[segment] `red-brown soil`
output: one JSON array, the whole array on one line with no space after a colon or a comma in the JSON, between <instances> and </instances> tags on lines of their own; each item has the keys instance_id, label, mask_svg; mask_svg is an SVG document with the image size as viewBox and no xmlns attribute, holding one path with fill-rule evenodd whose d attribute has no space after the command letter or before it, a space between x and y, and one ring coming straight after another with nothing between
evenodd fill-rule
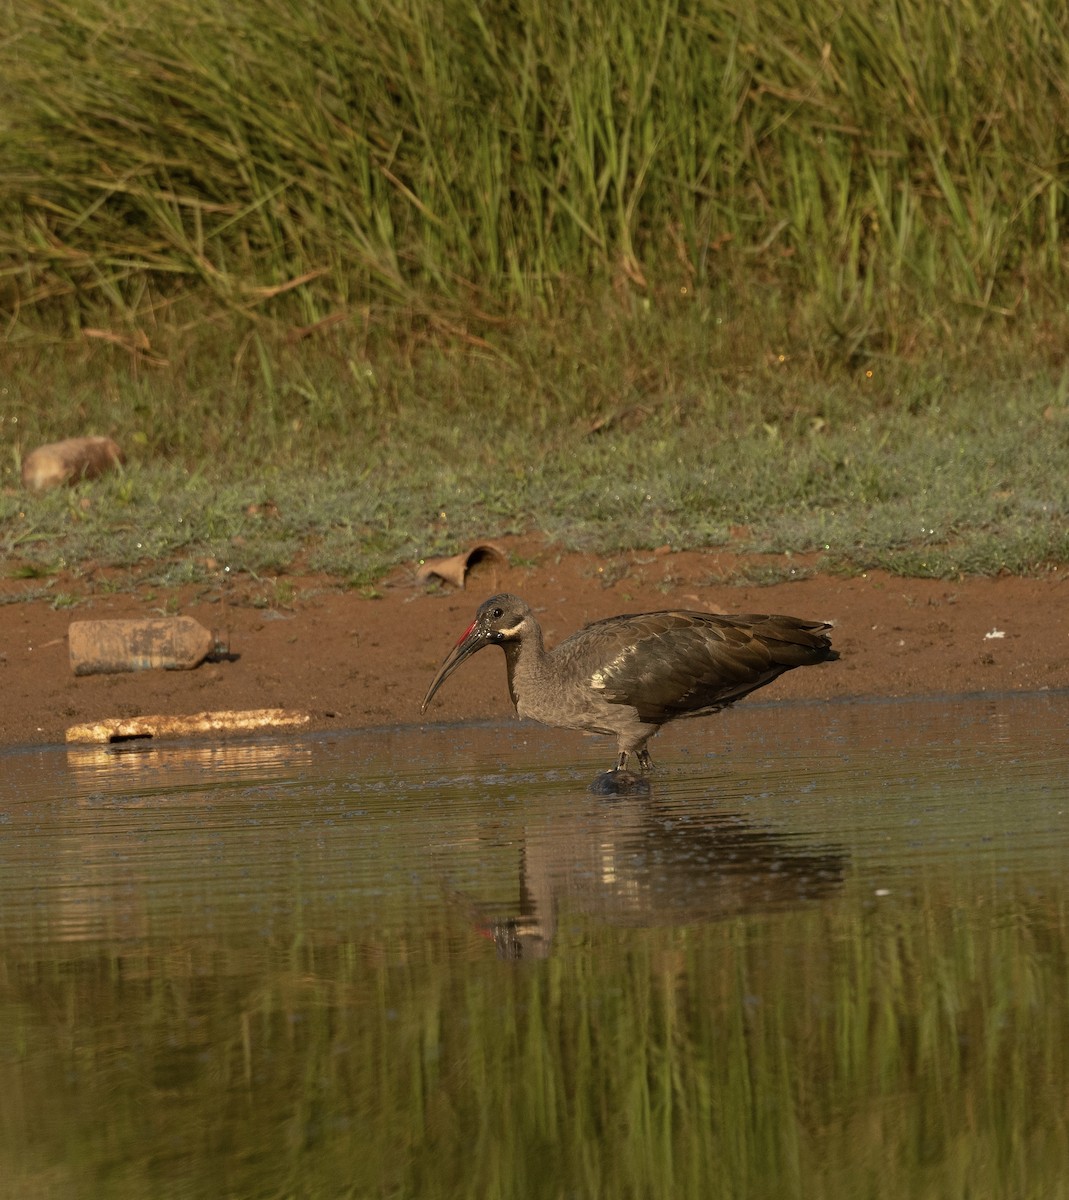
<instances>
[{"instance_id":1,"label":"red-brown soil","mask_svg":"<svg viewBox=\"0 0 1069 1200\"><path fill-rule=\"evenodd\" d=\"M286 577L281 584L245 579L169 591L146 587L114 593L86 574L56 583L53 591L79 597L79 604L59 609L40 599L0 607L0 745L62 743L69 725L107 718L275 707L308 711L312 729L341 729L420 722L419 704L436 669L486 595L507 590L521 594L539 611L549 645L591 620L619 613L673 607L729 612L781 612L833 621L841 661L791 673L771 685L760 698L829 698L1040 690L1069 687L1069 572L1054 571L1040 578L972 578L949 582L898 578L875 572L853 578L818 576L765 587L712 584L738 565L729 553L634 552L601 559L563 553L527 538L504 544L520 565L484 562L470 574L465 591L429 591L406 572L383 585L379 598L367 599L326 578ZM159 671L75 677L68 662L67 627L71 619L158 615L162 609L187 613L228 635L235 658L184 672ZM501 654L479 654L445 684L426 715L428 721L502 717L511 712ZM0 598L8 598L39 584L0 579Z\"/></svg>"}]
</instances>

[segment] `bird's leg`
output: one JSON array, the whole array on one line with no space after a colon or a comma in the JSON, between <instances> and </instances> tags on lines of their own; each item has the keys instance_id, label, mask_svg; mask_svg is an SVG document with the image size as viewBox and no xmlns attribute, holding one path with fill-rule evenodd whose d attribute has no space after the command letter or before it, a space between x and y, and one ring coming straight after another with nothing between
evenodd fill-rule
<instances>
[{"instance_id":1,"label":"bird's leg","mask_svg":"<svg viewBox=\"0 0 1069 1200\"><path fill-rule=\"evenodd\" d=\"M649 772L654 769L654 765L647 750L643 748L636 751L636 755L640 768L644 772ZM616 762L615 771L625 771L631 753L627 751L621 751Z\"/></svg>"}]
</instances>

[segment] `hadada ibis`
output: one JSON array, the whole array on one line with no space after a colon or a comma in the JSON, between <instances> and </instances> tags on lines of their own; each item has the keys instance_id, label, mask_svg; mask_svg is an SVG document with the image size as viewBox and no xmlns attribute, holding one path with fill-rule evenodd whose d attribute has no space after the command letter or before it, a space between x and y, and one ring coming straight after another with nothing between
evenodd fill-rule
<instances>
[{"instance_id":1,"label":"hadada ibis","mask_svg":"<svg viewBox=\"0 0 1069 1200\"><path fill-rule=\"evenodd\" d=\"M644 771L652 767L646 743L666 722L716 713L792 669L838 659L827 634L829 623L775 615L717 615L695 611L671 610L610 617L587 625L547 652L541 629L529 604L513 594L499 594L485 601L436 674L422 703L422 712L445 680L470 656L488 645L500 645L505 654L510 694L518 714L548 725L616 737L618 754L615 770L623 771L633 753Z\"/></svg>"}]
</instances>

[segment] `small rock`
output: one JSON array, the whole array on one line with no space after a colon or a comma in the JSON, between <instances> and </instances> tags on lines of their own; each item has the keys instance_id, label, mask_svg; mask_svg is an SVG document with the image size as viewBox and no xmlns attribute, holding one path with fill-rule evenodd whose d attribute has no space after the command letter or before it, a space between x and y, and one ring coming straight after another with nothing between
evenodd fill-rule
<instances>
[{"instance_id":1,"label":"small rock","mask_svg":"<svg viewBox=\"0 0 1069 1200\"><path fill-rule=\"evenodd\" d=\"M605 796L648 795L651 791L648 779L625 769L617 769L601 773L589 784L589 791L596 795Z\"/></svg>"},{"instance_id":2,"label":"small rock","mask_svg":"<svg viewBox=\"0 0 1069 1200\"><path fill-rule=\"evenodd\" d=\"M23 461L21 475L23 486L31 491L41 491L64 484L73 484L85 479L93 479L123 463L124 456L118 444L108 437L94 437L68 439L35 448Z\"/></svg>"}]
</instances>

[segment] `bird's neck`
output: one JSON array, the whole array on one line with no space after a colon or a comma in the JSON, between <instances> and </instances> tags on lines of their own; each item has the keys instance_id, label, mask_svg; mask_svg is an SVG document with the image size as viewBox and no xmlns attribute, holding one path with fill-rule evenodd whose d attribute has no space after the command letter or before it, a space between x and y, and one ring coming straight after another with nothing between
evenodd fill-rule
<instances>
[{"instance_id":1,"label":"bird's neck","mask_svg":"<svg viewBox=\"0 0 1069 1200\"><path fill-rule=\"evenodd\" d=\"M522 691L537 681L544 671L546 655L541 629L536 625L533 629L526 631L523 637L502 644L506 658L508 682L510 694L514 706L518 706Z\"/></svg>"}]
</instances>

